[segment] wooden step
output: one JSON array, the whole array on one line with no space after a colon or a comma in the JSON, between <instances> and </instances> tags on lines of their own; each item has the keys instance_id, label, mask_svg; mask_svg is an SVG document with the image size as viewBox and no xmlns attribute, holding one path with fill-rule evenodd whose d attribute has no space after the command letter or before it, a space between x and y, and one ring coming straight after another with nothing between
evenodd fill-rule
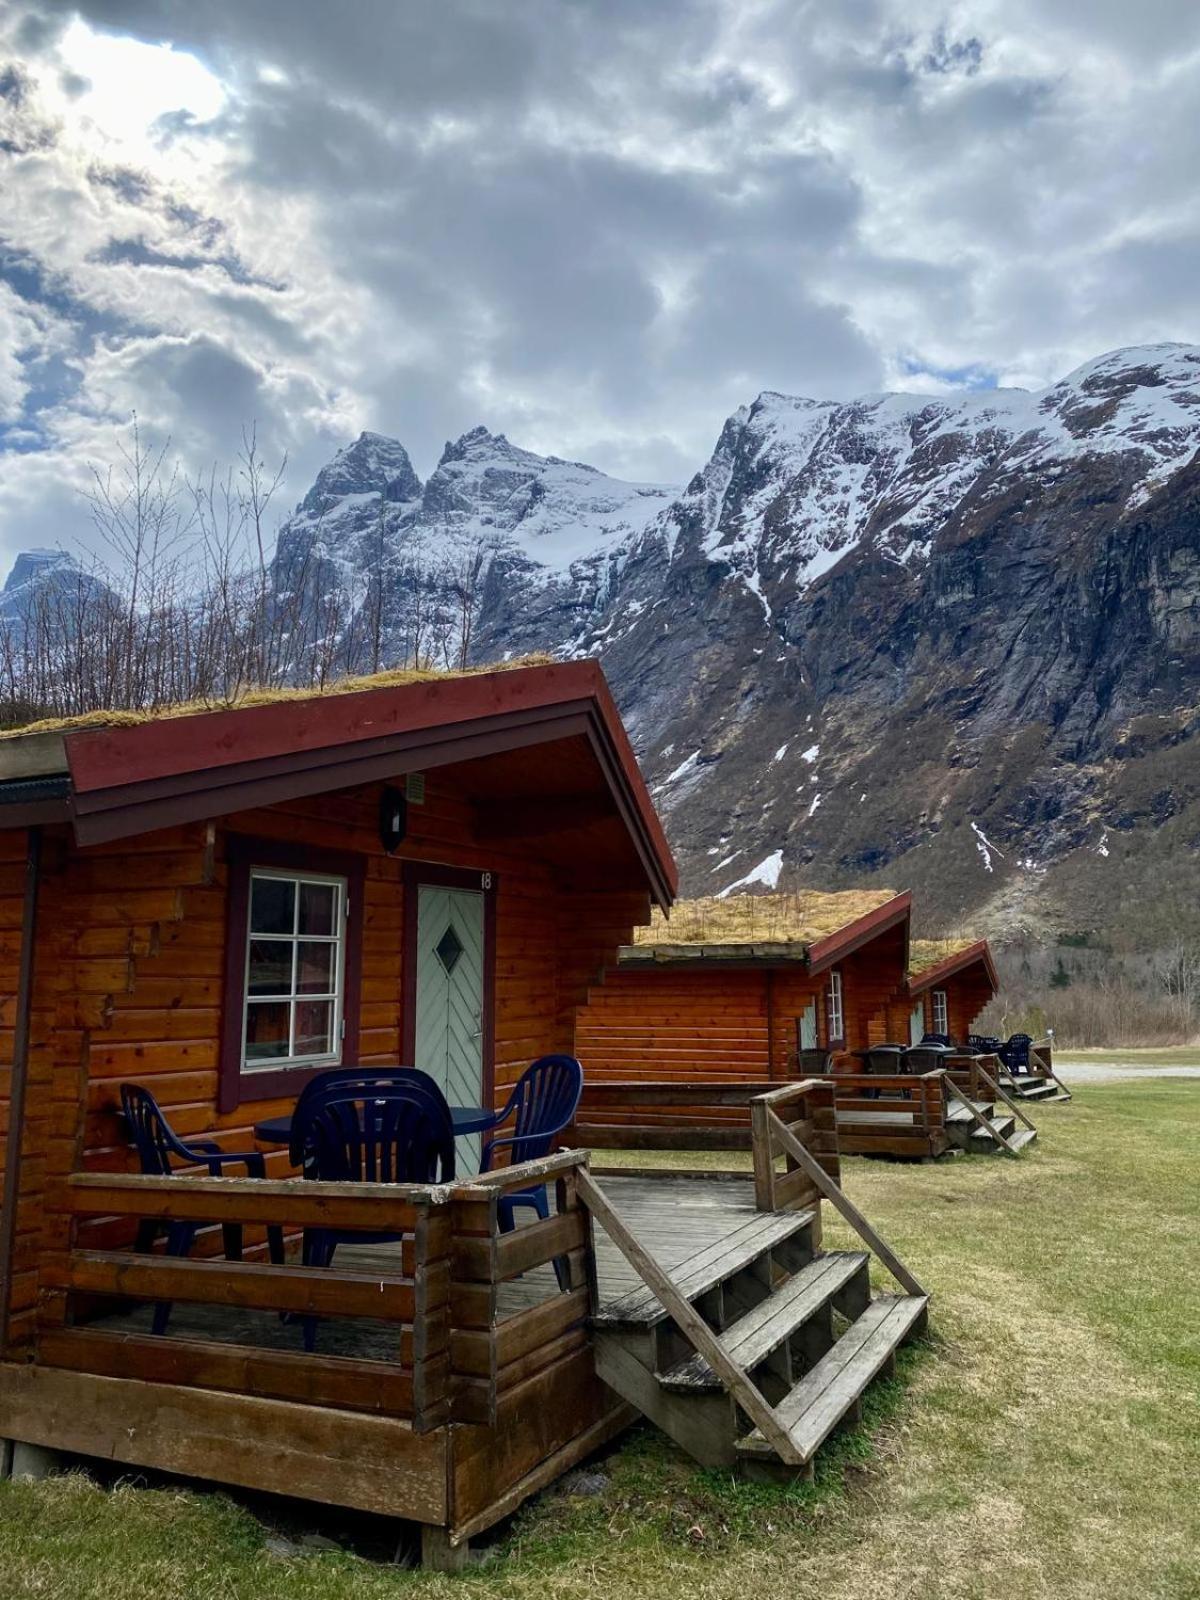
<instances>
[{"instance_id":1,"label":"wooden step","mask_svg":"<svg viewBox=\"0 0 1200 1600\"><path fill-rule=\"evenodd\" d=\"M865 1389L889 1362L897 1347L922 1324L928 1303L926 1296L883 1296L875 1300L822 1358L789 1392L775 1410L802 1462L808 1462L825 1439L854 1407ZM774 1459L776 1454L757 1429L737 1441L737 1451L744 1456Z\"/></svg>"},{"instance_id":2,"label":"wooden step","mask_svg":"<svg viewBox=\"0 0 1200 1600\"><path fill-rule=\"evenodd\" d=\"M1010 1142L1017 1123L1015 1117L1011 1113L990 1118L990 1127L1002 1138ZM976 1124L972 1124L970 1132L970 1143L972 1147L986 1150L999 1147L999 1142L990 1132L986 1132Z\"/></svg>"},{"instance_id":3,"label":"wooden step","mask_svg":"<svg viewBox=\"0 0 1200 1600\"><path fill-rule=\"evenodd\" d=\"M1021 1128L1007 1140L1011 1148L1018 1151L1035 1142L1037 1138L1037 1130Z\"/></svg>"},{"instance_id":4,"label":"wooden step","mask_svg":"<svg viewBox=\"0 0 1200 1600\"><path fill-rule=\"evenodd\" d=\"M810 1235L816 1214L810 1209L772 1214L753 1213L736 1230L669 1270L671 1277L683 1298L693 1301L754 1265L771 1250L794 1241L802 1244L801 1235ZM668 1315L652 1290L643 1285L602 1306L592 1317L596 1328L650 1327Z\"/></svg>"},{"instance_id":5,"label":"wooden step","mask_svg":"<svg viewBox=\"0 0 1200 1600\"><path fill-rule=\"evenodd\" d=\"M786 1281L723 1332L719 1339L729 1357L750 1372L778 1350L795 1332L867 1270L869 1259L867 1252L830 1252L814 1261ZM675 1392L687 1394L719 1390L724 1386L703 1357L695 1353L657 1376L660 1385Z\"/></svg>"},{"instance_id":6,"label":"wooden step","mask_svg":"<svg viewBox=\"0 0 1200 1600\"><path fill-rule=\"evenodd\" d=\"M956 1100L947 1109L945 1115L946 1123L964 1124L975 1126L974 1120L967 1106ZM995 1109L994 1104L990 1102L972 1102L981 1114L990 1118L993 1114Z\"/></svg>"}]
</instances>

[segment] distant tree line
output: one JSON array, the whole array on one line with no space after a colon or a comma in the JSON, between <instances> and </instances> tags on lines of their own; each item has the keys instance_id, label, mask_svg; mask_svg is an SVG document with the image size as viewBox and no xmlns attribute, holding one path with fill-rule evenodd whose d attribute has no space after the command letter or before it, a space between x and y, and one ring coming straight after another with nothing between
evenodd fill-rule
<instances>
[{"instance_id":1,"label":"distant tree line","mask_svg":"<svg viewBox=\"0 0 1200 1600\"><path fill-rule=\"evenodd\" d=\"M70 716L97 710L148 709L190 700L232 705L249 690L282 684L319 688L338 676L370 673L397 666L456 668L468 663L489 551L480 541L432 565L390 538L382 494L375 536L358 593L338 580L326 555L320 522L281 556L269 523L287 465L267 466L253 427L246 428L235 462L193 480L170 460L170 444L150 446L135 416L112 464L93 467L86 496L95 535L94 546L30 586L28 598L0 621L0 722L10 727L37 717Z\"/></svg>"},{"instance_id":2,"label":"distant tree line","mask_svg":"<svg viewBox=\"0 0 1200 1600\"><path fill-rule=\"evenodd\" d=\"M1002 1034L1023 1030L1038 1037L1051 1027L1059 1044L1068 1047L1166 1046L1194 1043L1200 1035L1200 937L1191 934L1190 918L1166 919L1163 933L1147 949L1127 948L1084 936L1065 936L1051 943L1025 938L995 946L1001 989L981 1020L982 1029Z\"/></svg>"}]
</instances>

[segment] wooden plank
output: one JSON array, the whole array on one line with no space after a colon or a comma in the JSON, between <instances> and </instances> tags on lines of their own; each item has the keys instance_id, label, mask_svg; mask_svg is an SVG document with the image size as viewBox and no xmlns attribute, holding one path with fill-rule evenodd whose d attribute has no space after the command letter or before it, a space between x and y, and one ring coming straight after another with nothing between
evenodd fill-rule
<instances>
[{"instance_id":1,"label":"wooden plank","mask_svg":"<svg viewBox=\"0 0 1200 1600\"><path fill-rule=\"evenodd\" d=\"M205 1480L441 1525L447 1523L447 1429L420 1435L405 1420L264 1398L43 1367L0 1363L0 1414L10 1437L56 1449Z\"/></svg>"},{"instance_id":2,"label":"wooden plank","mask_svg":"<svg viewBox=\"0 0 1200 1600\"><path fill-rule=\"evenodd\" d=\"M723 1128L697 1124L689 1126L617 1125L601 1125L593 1123L579 1123L576 1131L592 1148L603 1149L692 1150L702 1151L747 1150L752 1148L752 1135L749 1128L733 1127Z\"/></svg>"},{"instance_id":3,"label":"wooden plank","mask_svg":"<svg viewBox=\"0 0 1200 1600\"><path fill-rule=\"evenodd\" d=\"M413 1375L398 1363L263 1349L204 1340L158 1337L92 1328L67 1328L42 1332L37 1355L40 1364L102 1375L263 1396L409 1418L413 1407Z\"/></svg>"},{"instance_id":4,"label":"wooden plank","mask_svg":"<svg viewBox=\"0 0 1200 1600\"><path fill-rule=\"evenodd\" d=\"M449 1202L451 1190L445 1186L314 1182L302 1178L262 1179L183 1174L161 1177L139 1174L74 1173L48 1194L48 1208L80 1215L111 1214L179 1220L273 1223L382 1231L412 1231L424 1207Z\"/></svg>"},{"instance_id":5,"label":"wooden plank","mask_svg":"<svg viewBox=\"0 0 1200 1600\"><path fill-rule=\"evenodd\" d=\"M76 1251L64 1263L45 1261L40 1281L47 1287L141 1299L177 1301L329 1316L359 1316L411 1323L416 1300L412 1282L339 1270L160 1257L121 1252ZM437 1270L449 1276L444 1263Z\"/></svg>"}]
</instances>

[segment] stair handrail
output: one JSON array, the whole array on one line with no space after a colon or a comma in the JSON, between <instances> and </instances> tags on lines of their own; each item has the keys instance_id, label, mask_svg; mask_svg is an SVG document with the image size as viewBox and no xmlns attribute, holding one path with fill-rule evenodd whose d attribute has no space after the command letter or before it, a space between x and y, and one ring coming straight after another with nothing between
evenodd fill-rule
<instances>
[{"instance_id":1,"label":"stair handrail","mask_svg":"<svg viewBox=\"0 0 1200 1600\"><path fill-rule=\"evenodd\" d=\"M764 1106L767 1127L771 1136L810 1178L814 1184L878 1257L895 1279L910 1293L928 1298L928 1293L916 1278L864 1216L780 1118L771 1105Z\"/></svg>"},{"instance_id":2,"label":"stair handrail","mask_svg":"<svg viewBox=\"0 0 1200 1600\"><path fill-rule=\"evenodd\" d=\"M1018 1100L1012 1097L1001 1087L999 1083L991 1078L986 1069L979 1065L979 1073L983 1080L999 1099L1003 1101L1018 1118L1024 1123L1027 1128L1036 1133L1036 1126L1030 1118L1024 1111Z\"/></svg>"},{"instance_id":3,"label":"stair handrail","mask_svg":"<svg viewBox=\"0 0 1200 1600\"><path fill-rule=\"evenodd\" d=\"M743 1368L727 1354L719 1338L680 1291L666 1270L645 1248L619 1216L586 1168L579 1168L575 1192L604 1228L610 1239L656 1296L666 1311L728 1389L733 1398L780 1457L788 1466L805 1464L772 1407Z\"/></svg>"},{"instance_id":4,"label":"stair handrail","mask_svg":"<svg viewBox=\"0 0 1200 1600\"><path fill-rule=\"evenodd\" d=\"M1016 1157L1019 1153L1000 1132L998 1127L985 1117L970 1098L960 1090L951 1077L947 1076L944 1081L946 1090L952 1094L966 1106L971 1117L984 1133L995 1140L1007 1154Z\"/></svg>"},{"instance_id":5,"label":"stair handrail","mask_svg":"<svg viewBox=\"0 0 1200 1600\"><path fill-rule=\"evenodd\" d=\"M1053 1080L1068 1100L1073 1098L1071 1092L1055 1072L1053 1066L1042 1057L1036 1046L1031 1046L1030 1053L1032 1057L1036 1057L1043 1075Z\"/></svg>"}]
</instances>

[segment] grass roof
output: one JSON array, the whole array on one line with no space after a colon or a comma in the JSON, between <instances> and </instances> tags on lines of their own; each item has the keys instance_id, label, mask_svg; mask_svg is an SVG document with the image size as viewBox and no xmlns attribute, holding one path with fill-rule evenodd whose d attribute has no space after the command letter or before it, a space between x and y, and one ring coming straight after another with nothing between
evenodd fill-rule
<instances>
[{"instance_id":1,"label":"grass roof","mask_svg":"<svg viewBox=\"0 0 1200 1600\"><path fill-rule=\"evenodd\" d=\"M373 674L348 676L332 680L321 687L247 687L231 695L171 703L149 708L123 709L99 709L70 716L45 718L0 731L0 740L18 738L25 735L104 727L131 727L150 722L204 713L363 692L378 689L552 664L553 658L546 654L532 654L506 661L451 670L416 668L395 668Z\"/></svg>"},{"instance_id":2,"label":"grass roof","mask_svg":"<svg viewBox=\"0 0 1200 1600\"><path fill-rule=\"evenodd\" d=\"M934 967L969 948L978 941L972 938L915 939L910 941L909 974L915 976Z\"/></svg>"},{"instance_id":3,"label":"grass roof","mask_svg":"<svg viewBox=\"0 0 1200 1600\"><path fill-rule=\"evenodd\" d=\"M795 893L696 898L676 901L669 918L656 909L649 925L635 930L633 949L641 950L701 947L713 949L753 945L794 946L797 957L814 944L895 898L896 890L853 890L836 892L802 891Z\"/></svg>"}]
</instances>

